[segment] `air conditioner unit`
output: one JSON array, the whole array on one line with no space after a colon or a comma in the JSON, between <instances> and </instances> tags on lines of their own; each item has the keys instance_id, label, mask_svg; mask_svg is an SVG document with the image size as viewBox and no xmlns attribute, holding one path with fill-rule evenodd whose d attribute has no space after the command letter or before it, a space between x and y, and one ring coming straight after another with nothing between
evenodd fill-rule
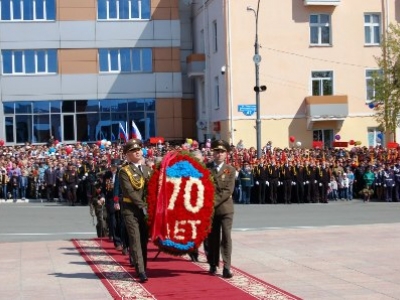
<instances>
[{"instance_id":1,"label":"air conditioner unit","mask_svg":"<svg viewBox=\"0 0 400 300\"><path fill-rule=\"evenodd\" d=\"M196 123L197 128L198 128L202 130L206 129L207 127L207 122L204 120L198 120Z\"/></svg>"}]
</instances>

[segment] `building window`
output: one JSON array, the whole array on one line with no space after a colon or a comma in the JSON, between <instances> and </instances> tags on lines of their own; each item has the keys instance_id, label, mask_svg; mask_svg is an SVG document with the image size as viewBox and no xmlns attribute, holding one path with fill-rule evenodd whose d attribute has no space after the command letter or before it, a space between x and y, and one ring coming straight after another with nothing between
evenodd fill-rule
<instances>
[{"instance_id":1,"label":"building window","mask_svg":"<svg viewBox=\"0 0 400 300\"><path fill-rule=\"evenodd\" d=\"M214 80L214 107L215 109L219 109L220 105L220 101L219 84L219 78L217 75Z\"/></svg>"},{"instance_id":2,"label":"building window","mask_svg":"<svg viewBox=\"0 0 400 300\"><path fill-rule=\"evenodd\" d=\"M331 129L327 129L323 130L314 130L313 133L313 141L317 142L321 142L323 143L323 147L327 148L331 148L332 147L333 139L333 130Z\"/></svg>"},{"instance_id":3,"label":"building window","mask_svg":"<svg viewBox=\"0 0 400 300\"><path fill-rule=\"evenodd\" d=\"M144 141L156 135L155 99L151 98L141 99L118 99L63 101L29 101L3 102L4 118L4 125L3 129L6 135L6 143L24 143L28 141L34 143L46 143L51 135L60 142L77 140L88 142L94 142L104 139L112 142L120 140L121 126L130 139L134 122Z\"/></svg>"},{"instance_id":4,"label":"building window","mask_svg":"<svg viewBox=\"0 0 400 300\"><path fill-rule=\"evenodd\" d=\"M312 95L314 96L333 95L333 72L331 71L315 71L313 72L312 73Z\"/></svg>"},{"instance_id":5,"label":"building window","mask_svg":"<svg viewBox=\"0 0 400 300\"><path fill-rule=\"evenodd\" d=\"M368 128L368 146L371 147L371 146L373 147L380 146L385 144L384 138L384 134L377 128Z\"/></svg>"},{"instance_id":6,"label":"building window","mask_svg":"<svg viewBox=\"0 0 400 300\"><path fill-rule=\"evenodd\" d=\"M120 49L99 49L99 57L100 73L125 73L148 72L152 72L152 48L122 48Z\"/></svg>"},{"instance_id":7,"label":"building window","mask_svg":"<svg viewBox=\"0 0 400 300\"><path fill-rule=\"evenodd\" d=\"M151 8L150 4L151 0L98 0L97 12L99 20L115 20L138 19L150 19Z\"/></svg>"},{"instance_id":8,"label":"building window","mask_svg":"<svg viewBox=\"0 0 400 300\"><path fill-rule=\"evenodd\" d=\"M213 21L212 25L213 41L213 50L214 52L218 52L218 34L217 21Z\"/></svg>"},{"instance_id":9,"label":"building window","mask_svg":"<svg viewBox=\"0 0 400 300\"><path fill-rule=\"evenodd\" d=\"M331 28L330 21L330 15L326 14L311 14L310 17L310 44L313 45L329 45L331 44L331 40L330 35L331 37L330 26Z\"/></svg>"},{"instance_id":10,"label":"building window","mask_svg":"<svg viewBox=\"0 0 400 300\"><path fill-rule=\"evenodd\" d=\"M376 92L375 87L374 78L379 72L379 70L375 69L368 69L370 70L366 70L366 102L369 103L375 100L375 94Z\"/></svg>"},{"instance_id":11,"label":"building window","mask_svg":"<svg viewBox=\"0 0 400 300\"><path fill-rule=\"evenodd\" d=\"M365 44L368 45L379 45L380 43L380 37L381 33L380 26L380 15L378 14L365 14L364 17L364 22L365 40Z\"/></svg>"},{"instance_id":12,"label":"building window","mask_svg":"<svg viewBox=\"0 0 400 300\"><path fill-rule=\"evenodd\" d=\"M3 74L21 75L28 74L30 75L35 74L53 74L57 73L58 68L57 63L57 50L53 49L49 50L2 50L2 69Z\"/></svg>"},{"instance_id":13,"label":"building window","mask_svg":"<svg viewBox=\"0 0 400 300\"><path fill-rule=\"evenodd\" d=\"M55 5L55 0L0 0L1 18L2 21L36 21L51 20L55 20L55 13L56 9Z\"/></svg>"}]
</instances>

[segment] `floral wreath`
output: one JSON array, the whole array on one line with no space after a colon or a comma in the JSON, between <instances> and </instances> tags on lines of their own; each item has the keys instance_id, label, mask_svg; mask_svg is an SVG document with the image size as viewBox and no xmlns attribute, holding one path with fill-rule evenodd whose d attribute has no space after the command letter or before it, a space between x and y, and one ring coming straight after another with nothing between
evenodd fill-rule
<instances>
[{"instance_id":1,"label":"floral wreath","mask_svg":"<svg viewBox=\"0 0 400 300\"><path fill-rule=\"evenodd\" d=\"M153 242L161 251L175 255L181 255L189 253L198 248L207 236L211 229L211 222L214 209L214 185L212 180L210 171L198 160L188 152L184 151L171 151L165 156L160 164L156 166L147 186L148 222L150 228L151 238Z\"/></svg>"}]
</instances>

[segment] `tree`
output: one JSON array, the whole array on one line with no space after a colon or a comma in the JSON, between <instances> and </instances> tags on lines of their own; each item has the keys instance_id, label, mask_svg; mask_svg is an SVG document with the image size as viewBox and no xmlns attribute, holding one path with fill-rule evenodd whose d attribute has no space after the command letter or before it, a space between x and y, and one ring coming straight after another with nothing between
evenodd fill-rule
<instances>
[{"instance_id":1,"label":"tree","mask_svg":"<svg viewBox=\"0 0 400 300\"><path fill-rule=\"evenodd\" d=\"M370 107L374 109L376 113L375 116L376 121L380 124L381 129L385 134L387 136L386 141L396 141L395 133L400 121L399 115L400 111L400 24L390 24L388 30L384 35L381 43L382 55L376 58L380 71L374 72L373 77L374 93Z\"/></svg>"}]
</instances>

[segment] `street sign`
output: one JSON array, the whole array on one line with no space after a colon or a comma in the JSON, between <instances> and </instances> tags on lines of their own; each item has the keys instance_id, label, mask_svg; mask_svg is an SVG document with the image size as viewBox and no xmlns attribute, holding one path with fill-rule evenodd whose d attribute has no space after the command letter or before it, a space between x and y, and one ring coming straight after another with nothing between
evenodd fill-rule
<instances>
[{"instance_id":1,"label":"street sign","mask_svg":"<svg viewBox=\"0 0 400 300\"><path fill-rule=\"evenodd\" d=\"M250 116L254 114L254 111L255 113L257 109L255 103L253 106L253 104L251 105L238 105L238 112L242 112L245 116Z\"/></svg>"}]
</instances>

